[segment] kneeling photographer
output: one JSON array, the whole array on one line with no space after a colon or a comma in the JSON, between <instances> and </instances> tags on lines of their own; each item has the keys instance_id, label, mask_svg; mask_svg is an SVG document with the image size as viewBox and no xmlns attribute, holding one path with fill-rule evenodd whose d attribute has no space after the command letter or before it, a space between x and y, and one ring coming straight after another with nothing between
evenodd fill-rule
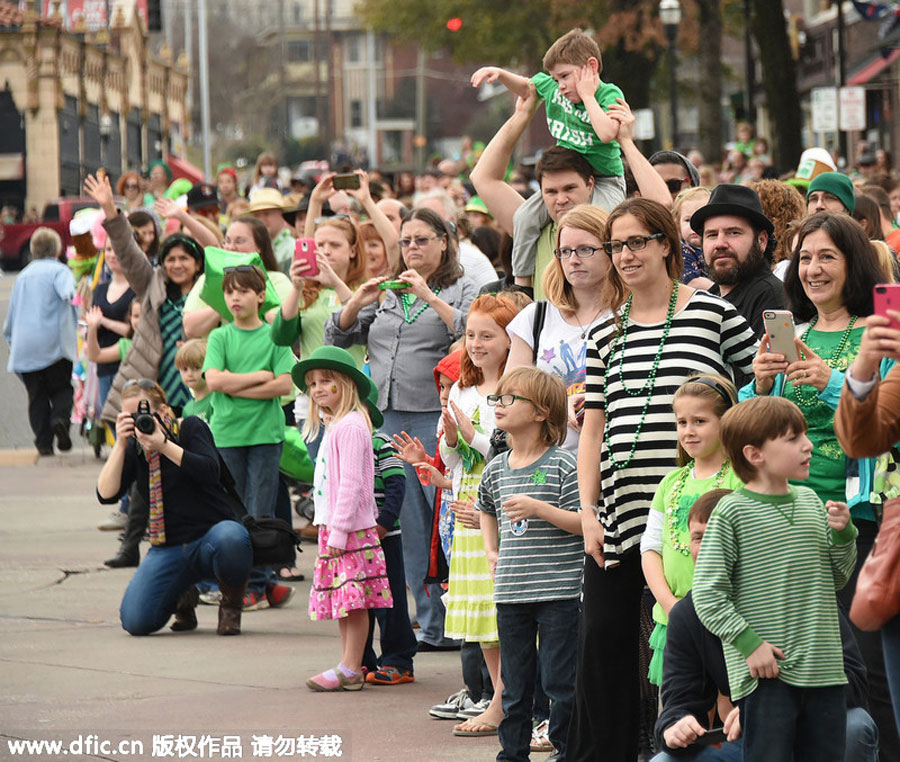
<instances>
[{"instance_id":1,"label":"kneeling photographer","mask_svg":"<svg viewBox=\"0 0 900 762\"><path fill-rule=\"evenodd\" d=\"M122 392L122 411L116 419L116 443L98 478L97 492L100 503L116 503L133 482L150 507L150 549L127 588L119 611L123 628L132 635L147 635L161 628L174 613L173 631L196 629L197 582L202 579L217 578L222 595L217 632L221 635L239 635L243 596L252 563L252 545L247 530L233 518L221 487L219 459L209 428L199 417L184 418L177 439L172 432L171 414L164 391L155 381L140 379L127 382Z\"/></svg>"}]
</instances>

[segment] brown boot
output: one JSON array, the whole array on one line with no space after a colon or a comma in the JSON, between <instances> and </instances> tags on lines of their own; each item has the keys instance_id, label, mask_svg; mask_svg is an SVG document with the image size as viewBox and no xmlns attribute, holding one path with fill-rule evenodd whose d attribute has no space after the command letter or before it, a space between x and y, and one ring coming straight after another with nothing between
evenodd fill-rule
<instances>
[{"instance_id":1,"label":"brown boot","mask_svg":"<svg viewBox=\"0 0 900 762\"><path fill-rule=\"evenodd\" d=\"M246 582L237 587L226 585L219 579L219 588L222 594L222 598L220 602L217 635L239 635L241 631L241 618L243 607L243 599L246 586Z\"/></svg>"},{"instance_id":2,"label":"brown boot","mask_svg":"<svg viewBox=\"0 0 900 762\"><path fill-rule=\"evenodd\" d=\"M183 592L178 600L174 614L174 620L169 629L175 631L188 631L196 629L198 625L196 614L196 609L199 599L199 590L193 585Z\"/></svg>"}]
</instances>

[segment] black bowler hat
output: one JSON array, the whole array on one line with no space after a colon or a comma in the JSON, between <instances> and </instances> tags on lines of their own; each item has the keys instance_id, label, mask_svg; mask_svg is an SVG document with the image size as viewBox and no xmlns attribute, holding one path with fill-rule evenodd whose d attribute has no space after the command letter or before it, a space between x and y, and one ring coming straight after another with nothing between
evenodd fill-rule
<instances>
[{"instance_id":1,"label":"black bowler hat","mask_svg":"<svg viewBox=\"0 0 900 762\"><path fill-rule=\"evenodd\" d=\"M723 215L737 216L747 219L755 229L761 228L767 231L770 237L774 234L774 225L763 213L760 200L756 191L746 186L731 184L720 184L713 190L708 203L704 206L699 208L691 217L690 226L692 230L702 236L705 222L708 218Z\"/></svg>"}]
</instances>

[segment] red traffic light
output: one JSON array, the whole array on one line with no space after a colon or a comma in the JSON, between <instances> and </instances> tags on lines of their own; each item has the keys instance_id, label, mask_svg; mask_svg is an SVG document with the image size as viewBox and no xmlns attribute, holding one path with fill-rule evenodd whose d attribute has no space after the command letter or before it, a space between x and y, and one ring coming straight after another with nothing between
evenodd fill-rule
<instances>
[{"instance_id":1,"label":"red traffic light","mask_svg":"<svg viewBox=\"0 0 900 762\"><path fill-rule=\"evenodd\" d=\"M462 18L455 17L448 20L446 24L447 29L452 32L456 32L460 30L463 24Z\"/></svg>"}]
</instances>

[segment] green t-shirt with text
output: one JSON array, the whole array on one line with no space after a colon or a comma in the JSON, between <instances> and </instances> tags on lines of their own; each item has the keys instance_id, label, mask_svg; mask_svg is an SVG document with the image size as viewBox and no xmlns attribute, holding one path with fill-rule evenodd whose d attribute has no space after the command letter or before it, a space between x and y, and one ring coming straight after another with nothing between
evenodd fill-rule
<instances>
[{"instance_id":1,"label":"green t-shirt with text","mask_svg":"<svg viewBox=\"0 0 900 762\"><path fill-rule=\"evenodd\" d=\"M535 85L538 96L544 101L548 129L559 146L571 149L583 155L600 176L623 176L624 171L619 144L614 140L607 143L600 140L595 131L583 103L573 103L560 93L557 83L547 73L537 73L530 79ZM594 96L604 112L620 98L624 99L623 92L616 86L602 81Z\"/></svg>"},{"instance_id":2,"label":"green t-shirt with text","mask_svg":"<svg viewBox=\"0 0 900 762\"><path fill-rule=\"evenodd\" d=\"M214 413L210 427L217 447L236 447L283 442L285 421L279 397L261 400L244 398L214 391L210 396ZM269 325L265 324L251 330L239 329L232 323L212 331L208 338L206 355L203 370L216 369L233 373L252 373L267 369L277 377L291 371L295 362L290 348L276 345L272 342Z\"/></svg>"}]
</instances>

